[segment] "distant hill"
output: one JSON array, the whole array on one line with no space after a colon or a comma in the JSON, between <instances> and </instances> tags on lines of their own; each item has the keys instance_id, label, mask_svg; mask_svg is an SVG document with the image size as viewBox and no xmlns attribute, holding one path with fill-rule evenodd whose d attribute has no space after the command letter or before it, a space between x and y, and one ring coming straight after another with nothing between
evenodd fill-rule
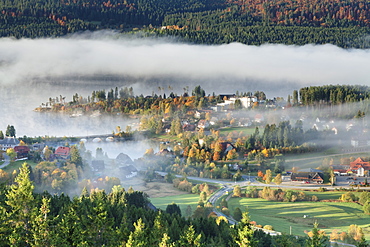
<instances>
[{"instance_id":1,"label":"distant hill","mask_svg":"<svg viewBox=\"0 0 370 247\"><path fill-rule=\"evenodd\" d=\"M115 0L110 1L98 0L73 0L49 0L41 3L35 0L0 0L0 37L32 38L58 36L85 30L115 29L122 31L145 30L154 35L177 35L190 42L209 44L218 44L234 42L256 45L267 43L277 43L302 45L309 43L320 44L329 43L344 47L368 48L369 44L367 36L370 32L370 5L369 1L321 0L295 1L287 0L273 1L251 0L237 0L233 1L215 0Z\"/></svg>"}]
</instances>

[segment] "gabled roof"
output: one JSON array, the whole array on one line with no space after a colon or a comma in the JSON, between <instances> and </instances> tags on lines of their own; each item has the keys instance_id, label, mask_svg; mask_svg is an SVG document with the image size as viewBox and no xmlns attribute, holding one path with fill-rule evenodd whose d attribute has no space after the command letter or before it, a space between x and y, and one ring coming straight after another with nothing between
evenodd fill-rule
<instances>
[{"instance_id":1,"label":"gabled roof","mask_svg":"<svg viewBox=\"0 0 370 247\"><path fill-rule=\"evenodd\" d=\"M356 161L350 162L350 166L349 170L354 171L358 170L361 166L364 170L370 170L370 162L366 162L362 159L360 157L355 160Z\"/></svg>"},{"instance_id":2,"label":"gabled roof","mask_svg":"<svg viewBox=\"0 0 370 247\"><path fill-rule=\"evenodd\" d=\"M360 158L358 158L354 161L350 163L361 163L365 161L361 159L363 158L358 157Z\"/></svg>"},{"instance_id":3,"label":"gabled roof","mask_svg":"<svg viewBox=\"0 0 370 247\"><path fill-rule=\"evenodd\" d=\"M15 146L14 149L16 152L21 152L21 153L25 152L26 153L30 151L30 148L27 146Z\"/></svg>"},{"instance_id":4,"label":"gabled roof","mask_svg":"<svg viewBox=\"0 0 370 247\"><path fill-rule=\"evenodd\" d=\"M308 168L306 169L302 169L298 171L301 172L312 172L321 173L324 171L317 169L312 168Z\"/></svg>"},{"instance_id":5,"label":"gabled roof","mask_svg":"<svg viewBox=\"0 0 370 247\"><path fill-rule=\"evenodd\" d=\"M20 141L14 137L5 137L4 139L0 139L0 145L19 145Z\"/></svg>"},{"instance_id":6,"label":"gabled roof","mask_svg":"<svg viewBox=\"0 0 370 247\"><path fill-rule=\"evenodd\" d=\"M292 173L291 178L293 180L310 180L319 181L323 181L323 178L322 173L316 172L298 172L296 173Z\"/></svg>"},{"instance_id":7,"label":"gabled roof","mask_svg":"<svg viewBox=\"0 0 370 247\"><path fill-rule=\"evenodd\" d=\"M121 165L129 165L133 164L133 162L131 158L126 154L122 153L120 153L116 158L116 163L120 164Z\"/></svg>"},{"instance_id":8,"label":"gabled roof","mask_svg":"<svg viewBox=\"0 0 370 247\"><path fill-rule=\"evenodd\" d=\"M70 152L70 148L68 147L58 147L55 151L55 155L68 156Z\"/></svg>"}]
</instances>

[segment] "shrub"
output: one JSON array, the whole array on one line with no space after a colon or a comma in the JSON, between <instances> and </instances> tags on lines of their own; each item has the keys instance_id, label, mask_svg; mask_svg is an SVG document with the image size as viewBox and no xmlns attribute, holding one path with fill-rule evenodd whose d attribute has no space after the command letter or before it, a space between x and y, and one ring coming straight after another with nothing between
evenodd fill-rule
<instances>
[{"instance_id":1,"label":"shrub","mask_svg":"<svg viewBox=\"0 0 370 247\"><path fill-rule=\"evenodd\" d=\"M326 188L320 187L318 190L318 192L323 192L327 191Z\"/></svg>"},{"instance_id":2,"label":"shrub","mask_svg":"<svg viewBox=\"0 0 370 247\"><path fill-rule=\"evenodd\" d=\"M368 201L363 205L363 209L364 213L369 215L370 213L370 201Z\"/></svg>"},{"instance_id":3,"label":"shrub","mask_svg":"<svg viewBox=\"0 0 370 247\"><path fill-rule=\"evenodd\" d=\"M341 201L344 202L352 202L357 201L358 198L351 192L346 192L348 193L342 194L342 196L340 198Z\"/></svg>"},{"instance_id":4,"label":"shrub","mask_svg":"<svg viewBox=\"0 0 370 247\"><path fill-rule=\"evenodd\" d=\"M221 212L226 215L229 216L230 214L230 212L228 208L224 207L225 208L222 208Z\"/></svg>"},{"instance_id":5,"label":"shrub","mask_svg":"<svg viewBox=\"0 0 370 247\"><path fill-rule=\"evenodd\" d=\"M318 201L318 197L315 195L314 195L311 197L311 201L317 202Z\"/></svg>"}]
</instances>

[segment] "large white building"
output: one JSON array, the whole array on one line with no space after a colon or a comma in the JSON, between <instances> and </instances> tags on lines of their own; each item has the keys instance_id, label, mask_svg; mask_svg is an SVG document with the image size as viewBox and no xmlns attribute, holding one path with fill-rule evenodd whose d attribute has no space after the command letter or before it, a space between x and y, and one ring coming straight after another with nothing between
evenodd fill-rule
<instances>
[{"instance_id":1,"label":"large white building","mask_svg":"<svg viewBox=\"0 0 370 247\"><path fill-rule=\"evenodd\" d=\"M19 145L19 140L14 137L5 137L4 139L0 139L0 150L6 151L9 148L14 148L14 147Z\"/></svg>"}]
</instances>

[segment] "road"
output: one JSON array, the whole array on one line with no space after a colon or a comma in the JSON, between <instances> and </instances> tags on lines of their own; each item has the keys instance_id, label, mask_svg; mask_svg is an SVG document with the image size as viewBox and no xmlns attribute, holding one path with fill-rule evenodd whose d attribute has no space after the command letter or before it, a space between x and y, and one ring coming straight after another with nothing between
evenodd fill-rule
<instances>
[{"instance_id":1,"label":"road","mask_svg":"<svg viewBox=\"0 0 370 247\"><path fill-rule=\"evenodd\" d=\"M3 168L10 164L10 157L6 154L4 152L3 156L4 158L4 162L0 167L1 170Z\"/></svg>"}]
</instances>

